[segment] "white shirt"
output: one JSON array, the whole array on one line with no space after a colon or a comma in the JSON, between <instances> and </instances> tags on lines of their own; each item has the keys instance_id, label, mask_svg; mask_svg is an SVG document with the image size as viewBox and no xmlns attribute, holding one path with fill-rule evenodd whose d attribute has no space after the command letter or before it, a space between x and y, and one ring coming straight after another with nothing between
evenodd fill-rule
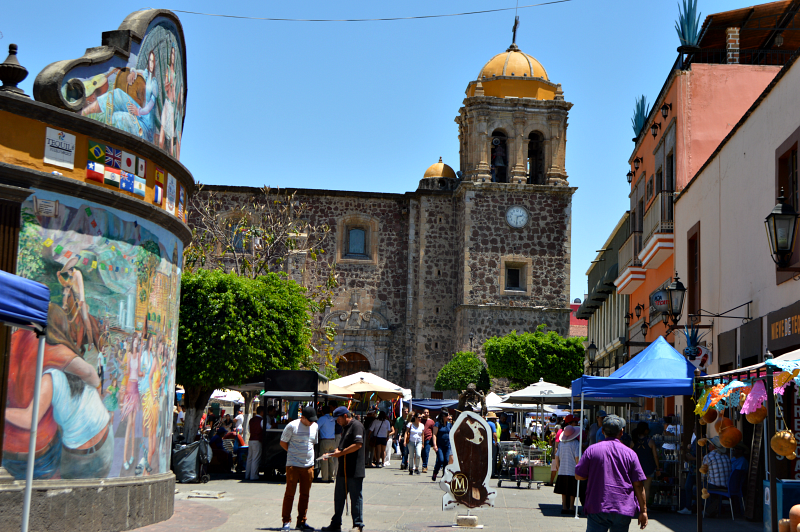
<instances>
[{"instance_id":1,"label":"white shirt","mask_svg":"<svg viewBox=\"0 0 800 532\"><path fill-rule=\"evenodd\" d=\"M237 430L241 430L243 426L244 417L243 413L240 412L237 416L235 416L234 420L236 424L235 427Z\"/></svg>"},{"instance_id":2,"label":"white shirt","mask_svg":"<svg viewBox=\"0 0 800 532\"><path fill-rule=\"evenodd\" d=\"M64 373L56 369L47 369L44 374L50 374L53 386L52 406L54 419L61 429L63 446L76 450L102 431L109 423L110 415L95 389L85 385L79 393L72 395L68 381Z\"/></svg>"},{"instance_id":3,"label":"white shirt","mask_svg":"<svg viewBox=\"0 0 800 532\"><path fill-rule=\"evenodd\" d=\"M315 423L309 426L304 425L300 418L287 424L281 436L281 441L288 443L287 457L286 466L307 468L314 466L314 444L318 443L318 425Z\"/></svg>"},{"instance_id":4,"label":"white shirt","mask_svg":"<svg viewBox=\"0 0 800 532\"><path fill-rule=\"evenodd\" d=\"M422 441L422 437L424 429L424 424L419 422L418 427L414 427L414 423L409 423L407 427L408 428L409 440L410 443L417 443Z\"/></svg>"}]
</instances>

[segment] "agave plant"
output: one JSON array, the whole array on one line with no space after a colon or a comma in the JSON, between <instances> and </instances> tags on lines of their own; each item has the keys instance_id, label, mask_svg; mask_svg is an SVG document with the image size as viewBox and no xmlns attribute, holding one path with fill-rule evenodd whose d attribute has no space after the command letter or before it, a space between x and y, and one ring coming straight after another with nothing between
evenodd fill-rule
<instances>
[{"instance_id":1,"label":"agave plant","mask_svg":"<svg viewBox=\"0 0 800 532\"><path fill-rule=\"evenodd\" d=\"M646 101L646 96L642 94L636 101L634 112L634 116L632 118L632 126L636 136L638 136L645 124L650 111L650 107Z\"/></svg>"},{"instance_id":2,"label":"agave plant","mask_svg":"<svg viewBox=\"0 0 800 532\"><path fill-rule=\"evenodd\" d=\"M684 355L690 360L695 360L700 351L698 350L699 343L707 333L700 335L699 330L692 323L689 328L685 327L683 333L685 335L687 342L687 346L684 350Z\"/></svg>"},{"instance_id":3,"label":"agave plant","mask_svg":"<svg viewBox=\"0 0 800 532\"><path fill-rule=\"evenodd\" d=\"M683 0L683 9L679 6L679 20L676 22L675 27L679 37L682 46L696 46L698 42L700 23L700 18L701 14L697 12L697 4L698 0Z\"/></svg>"}]
</instances>

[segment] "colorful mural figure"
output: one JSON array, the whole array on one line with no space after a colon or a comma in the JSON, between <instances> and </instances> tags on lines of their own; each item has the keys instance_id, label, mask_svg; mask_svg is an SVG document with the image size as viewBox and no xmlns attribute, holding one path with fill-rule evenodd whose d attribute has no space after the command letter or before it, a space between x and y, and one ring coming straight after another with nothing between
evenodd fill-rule
<instances>
[{"instance_id":1,"label":"colorful mural figure","mask_svg":"<svg viewBox=\"0 0 800 532\"><path fill-rule=\"evenodd\" d=\"M121 211L63 195L38 190L23 205L17 273L50 286L51 293L41 394L40 418L36 444L35 473L36 479L61 478L101 478L149 475L168 472L172 432L172 418L182 243L166 230ZM37 340L31 331L17 330L12 333L8 393L2 463L15 478L24 479L29 441ZM44 212L35 205L58 201L58 209Z\"/></svg>"},{"instance_id":2,"label":"colorful mural figure","mask_svg":"<svg viewBox=\"0 0 800 532\"><path fill-rule=\"evenodd\" d=\"M62 97L71 104L85 98L80 114L133 134L157 145L177 159L180 155L180 136L184 114L184 72L182 46L178 29L173 21L165 17L156 17L149 25L141 44L133 44L128 62L117 56L100 64L76 67L65 75L61 87Z\"/></svg>"}]
</instances>

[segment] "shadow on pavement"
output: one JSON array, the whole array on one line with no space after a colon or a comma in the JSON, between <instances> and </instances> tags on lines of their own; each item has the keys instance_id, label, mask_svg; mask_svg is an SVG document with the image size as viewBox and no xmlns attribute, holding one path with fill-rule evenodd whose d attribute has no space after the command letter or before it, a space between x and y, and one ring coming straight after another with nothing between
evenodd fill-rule
<instances>
[{"instance_id":1,"label":"shadow on pavement","mask_svg":"<svg viewBox=\"0 0 800 532\"><path fill-rule=\"evenodd\" d=\"M561 517L562 506L558 504L544 504L540 503L539 508L543 516L548 517Z\"/></svg>"}]
</instances>

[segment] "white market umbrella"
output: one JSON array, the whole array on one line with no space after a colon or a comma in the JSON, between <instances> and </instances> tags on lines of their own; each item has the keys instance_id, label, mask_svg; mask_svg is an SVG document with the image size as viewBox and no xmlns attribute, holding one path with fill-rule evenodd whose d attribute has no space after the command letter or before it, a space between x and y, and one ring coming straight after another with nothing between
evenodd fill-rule
<instances>
[{"instance_id":1,"label":"white market umbrella","mask_svg":"<svg viewBox=\"0 0 800 532\"><path fill-rule=\"evenodd\" d=\"M400 396L406 401L410 401L412 398L412 393L410 389L403 388L398 385L369 372L358 372L329 382L341 387L347 388L352 384L361 382L362 380L368 383L378 385L396 391L401 392Z\"/></svg>"}]
</instances>

